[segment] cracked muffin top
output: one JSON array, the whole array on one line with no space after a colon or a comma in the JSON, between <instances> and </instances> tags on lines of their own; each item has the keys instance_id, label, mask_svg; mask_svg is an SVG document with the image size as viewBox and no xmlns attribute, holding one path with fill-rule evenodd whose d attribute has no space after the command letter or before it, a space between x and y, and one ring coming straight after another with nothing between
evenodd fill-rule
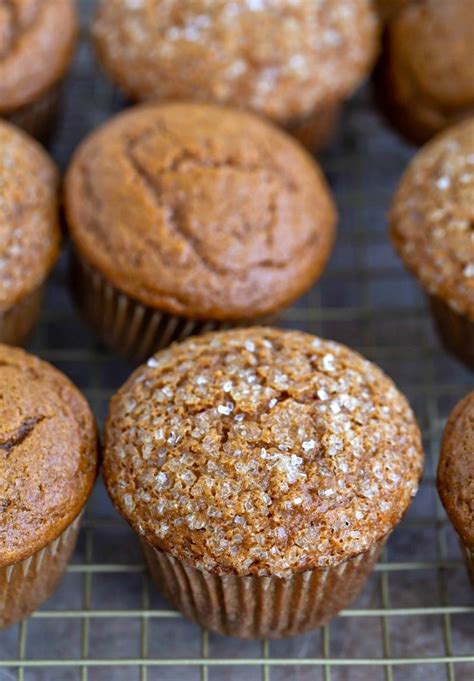
<instances>
[{"instance_id":1,"label":"cracked muffin top","mask_svg":"<svg viewBox=\"0 0 474 681\"><path fill-rule=\"evenodd\" d=\"M84 260L120 290L143 303L169 312L197 318L236 319L263 315L286 306L309 288L325 266L334 238L336 212L322 173L307 153L290 137L253 115L221 107L196 104L140 106L116 117L86 139L76 154L66 176L66 214L73 241Z\"/></svg>"},{"instance_id":2,"label":"cracked muffin top","mask_svg":"<svg viewBox=\"0 0 474 681\"><path fill-rule=\"evenodd\" d=\"M228 104L254 110L280 122L285 122L311 114L314 109L346 98L370 70L378 49L378 20L372 0L265 0L166 0L101 0L93 28L94 40L99 59L106 71L132 99L197 100Z\"/></svg>"},{"instance_id":3,"label":"cracked muffin top","mask_svg":"<svg viewBox=\"0 0 474 681\"><path fill-rule=\"evenodd\" d=\"M76 40L77 26L76 12L73 0L0 0L0 114L6 114L31 103L53 86L62 78L71 60Z\"/></svg>"},{"instance_id":4,"label":"cracked muffin top","mask_svg":"<svg viewBox=\"0 0 474 681\"><path fill-rule=\"evenodd\" d=\"M38 144L25 134L7 123L0 121L0 312L12 306L22 298L30 293L43 282L57 258L60 242L58 199L58 173L52 161Z\"/></svg>"},{"instance_id":5,"label":"cracked muffin top","mask_svg":"<svg viewBox=\"0 0 474 681\"><path fill-rule=\"evenodd\" d=\"M114 505L148 543L195 567L220 574L287 576L293 572L334 565L366 551L388 534L402 517L417 489L423 462L420 434L409 404L382 370L344 346L299 332L253 327L192 338L152 357L147 364L136 371L112 400L107 425L103 473Z\"/></svg>"},{"instance_id":6,"label":"cracked muffin top","mask_svg":"<svg viewBox=\"0 0 474 681\"><path fill-rule=\"evenodd\" d=\"M394 199L390 215L391 235L394 246L407 267L417 278L430 295L437 296L458 313L465 315L474 322L474 117L439 135L422 149L414 158L404 175Z\"/></svg>"},{"instance_id":7,"label":"cracked muffin top","mask_svg":"<svg viewBox=\"0 0 474 681\"><path fill-rule=\"evenodd\" d=\"M30 556L58 537L81 511L94 483L97 467L97 441L94 420L86 401L79 392L65 376L48 364L18 349L0 345L0 567L18 562Z\"/></svg>"},{"instance_id":8,"label":"cracked muffin top","mask_svg":"<svg viewBox=\"0 0 474 681\"><path fill-rule=\"evenodd\" d=\"M438 490L445 508L451 521L462 540L470 549L474 551L474 391L469 394L455 407L448 420L444 434L437 478Z\"/></svg>"}]
</instances>

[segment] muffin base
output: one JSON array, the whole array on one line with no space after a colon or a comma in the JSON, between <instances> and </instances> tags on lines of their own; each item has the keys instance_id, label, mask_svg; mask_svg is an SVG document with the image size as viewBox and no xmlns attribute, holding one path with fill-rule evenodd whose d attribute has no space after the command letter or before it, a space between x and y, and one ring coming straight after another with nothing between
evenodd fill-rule
<instances>
[{"instance_id":1,"label":"muffin base","mask_svg":"<svg viewBox=\"0 0 474 681\"><path fill-rule=\"evenodd\" d=\"M8 627L24 618L35 610L53 594L63 574L76 543L80 524L80 515L74 522L55 540L28 558L18 563L0 569L0 628Z\"/></svg>"},{"instance_id":2,"label":"muffin base","mask_svg":"<svg viewBox=\"0 0 474 681\"><path fill-rule=\"evenodd\" d=\"M11 345L21 345L26 341L37 322L40 314L44 291L44 287L40 286L17 303L12 307L3 311L0 310L0 342Z\"/></svg>"},{"instance_id":3,"label":"muffin base","mask_svg":"<svg viewBox=\"0 0 474 681\"><path fill-rule=\"evenodd\" d=\"M8 122L12 123L40 141L46 143L52 134L56 122L59 115L62 96L62 84L57 84L47 91L37 100L4 116Z\"/></svg>"},{"instance_id":4,"label":"muffin base","mask_svg":"<svg viewBox=\"0 0 474 681\"><path fill-rule=\"evenodd\" d=\"M466 317L454 311L442 299L432 295L429 299L431 309L436 325L439 334L443 344L447 351L454 355L472 369L474 369L474 322L472 322Z\"/></svg>"},{"instance_id":5,"label":"muffin base","mask_svg":"<svg viewBox=\"0 0 474 681\"><path fill-rule=\"evenodd\" d=\"M468 572L471 582L474 588L474 551L469 548L461 542L461 547L463 551Z\"/></svg>"},{"instance_id":6,"label":"muffin base","mask_svg":"<svg viewBox=\"0 0 474 681\"><path fill-rule=\"evenodd\" d=\"M170 314L144 305L120 291L106 281L101 275L82 260L77 254L73 254L71 264L71 284L73 296L81 314L108 347L133 362L141 363L158 351L177 341L181 341L189 336L239 326L254 324L270 323L271 318L245 321L227 322L212 320L192 319Z\"/></svg>"},{"instance_id":7,"label":"muffin base","mask_svg":"<svg viewBox=\"0 0 474 681\"><path fill-rule=\"evenodd\" d=\"M326 146L332 137L339 120L342 108L342 102L333 102L320 107L311 114L301 118L290 121L285 127L288 133L300 141L310 152L314 153L319 151Z\"/></svg>"},{"instance_id":8,"label":"muffin base","mask_svg":"<svg viewBox=\"0 0 474 681\"><path fill-rule=\"evenodd\" d=\"M188 566L166 553L158 550L142 541L147 563L156 586L174 606L190 619L205 628L225 635L248 639L275 639L299 634L323 625L333 617L356 597L370 574L383 548L385 540L378 543L370 550L335 567L317 569L298 573L288 578L250 576L216 575Z\"/></svg>"}]
</instances>

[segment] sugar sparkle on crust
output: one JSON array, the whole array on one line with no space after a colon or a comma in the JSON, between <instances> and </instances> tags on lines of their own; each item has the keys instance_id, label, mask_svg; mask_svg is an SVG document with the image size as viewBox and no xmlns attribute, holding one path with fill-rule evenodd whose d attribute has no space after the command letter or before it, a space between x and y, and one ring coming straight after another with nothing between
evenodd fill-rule
<instances>
[{"instance_id":1,"label":"sugar sparkle on crust","mask_svg":"<svg viewBox=\"0 0 474 681\"><path fill-rule=\"evenodd\" d=\"M108 72L130 96L138 100L154 98L169 100L195 99L238 105L264 113L280 121L310 114L314 108L346 98L370 69L378 47L378 22L371 0L194 0L104 0L100 3L93 29L96 47L102 63Z\"/></svg>"},{"instance_id":2,"label":"sugar sparkle on crust","mask_svg":"<svg viewBox=\"0 0 474 681\"><path fill-rule=\"evenodd\" d=\"M218 333L191 339L154 356L153 362L138 369L113 399L106 429L104 475L113 503L147 542L196 567L217 573L288 575L296 571L337 564L372 547L374 543L387 535L401 518L417 489L423 458L420 434L408 403L382 371L346 347L301 333L259 328ZM330 372L325 368L328 356L332 356Z\"/></svg>"},{"instance_id":3,"label":"sugar sparkle on crust","mask_svg":"<svg viewBox=\"0 0 474 681\"><path fill-rule=\"evenodd\" d=\"M392 239L397 250L407 266L419 280L428 293L438 296L454 310L474 321L474 117L437 137L417 154L403 177L392 206L390 221Z\"/></svg>"},{"instance_id":4,"label":"sugar sparkle on crust","mask_svg":"<svg viewBox=\"0 0 474 681\"><path fill-rule=\"evenodd\" d=\"M31 293L44 279L55 261L58 252L60 237L57 196L59 179L54 164L39 146L31 139L11 126L0 121L0 311L9 308L25 295Z\"/></svg>"}]
</instances>

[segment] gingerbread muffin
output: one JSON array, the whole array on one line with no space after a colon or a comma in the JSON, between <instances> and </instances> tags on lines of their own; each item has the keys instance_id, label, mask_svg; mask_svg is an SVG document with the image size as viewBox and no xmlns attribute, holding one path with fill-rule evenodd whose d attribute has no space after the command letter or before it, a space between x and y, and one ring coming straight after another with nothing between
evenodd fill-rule
<instances>
[{"instance_id":1,"label":"gingerbread muffin","mask_svg":"<svg viewBox=\"0 0 474 681\"><path fill-rule=\"evenodd\" d=\"M465 554L467 565L474 585L474 392L471 392L458 404L449 417L445 430L438 470L438 490L445 509L458 535Z\"/></svg>"},{"instance_id":2,"label":"gingerbread muffin","mask_svg":"<svg viewBox=\"0 0 474 681\"><path fill-rule=\"evenodd\" d=\"M309 155L289 136L251 114L215 106L181 103L140 107L125 112L92 134L79 148L67 173L65 203L67 219L77 255L74 271L74 291L80 307L102 338L112 347L133 358L142 360L169 342L206 329L245 324L276 314L308 289L321 274L330 253L334 237L336 212L321 172Z\"/></svg>"},{"instance_id":3,"label":"gingerbread muffin","mask_svg":"<svg viewBox=\"0 0 474 681\"><path fill-rule=\"evenodd\" d=\"M408 0L382 0L383 8L388 18L381 61L376 73L376 84L379 101L392 124L411 141L422 144L437 133L461 120L474 114L474 79L472 33L474 22L474 3L470 0L425 0L421 3Z\"/></svg>"},{"instance_id":4,"label":"gingerbread muffin","mask_svg":"<svg viewBox=\"0 0 474 681\"><path fill-rule=\"evenodd\" d=\"M0 0L0 116L23 128L36 137L44 138L49 131L58 108L61 83L71 62L76 42L77 20L74 0Z\"/></svg>"},{"instance_id":5,"label":"gingerbread muffin","mask_svg":"<svg viewBox=\"0 0 474 681\"><path fill-rule=\"evenodd\" d=\"M95 480L97 465L97 445L94 421L86 401L65 376L48 364L18 349L0 345L0 455L2 463L0 479L0 627L9 626L29 614L52 594L65 568L76 541L80 516Z\"/></svg>"},{"instance_id":6,"label":"gingerbread muffin","mask_svg":"<svg viewBox=\"0 0 474 681\"><path fill-rule=\"evenodd\" d=\"M377 15L371 0L324 0L317 2L295 2L291 0L264 0L241 2L226 0L174 0L164 3L157 0L143 0L131 3L124 0L101 0L93 28L93 36L99 60L108 74L132 100L197 100L243 107L269 117L295 134L311 148L317 148L326 141L335 123L340 107L370 70L378 49L379 32Z\"/></svg>"},{"instance_id":7,"label":"gingerbread muffin","mask_svg":"<svg viewBox=\"0 0 474 681\"><path fill-rule=\"evenodd\" d=\"M137 370L112 400L107 423L103 472L111 500L140 536L153 578L170 601L186 615L210 630L246 638L274 638L296 634L325 623L354 598L366 580L390 532L401 519L417 489L423 462L420 434L408 404L384 372L344 346L302 333L265 328L224 331L190 339L158 354Z\"/></svg>"},{"instance_id":8,"label":"gingerbread muffin","mask_svg":"<svg viewBox=\"0 0 474 681\"><path fill-rule=\"evenodd\" d=\"M36 322L41 307L43 284L56 260L59 251L60 237L58 210L58 173L53 163L39 145L25 134L7 123L0 121L0 343L21 344L29 334Z\"/></svg>"},{"instance_id":9,"label":"gingerbread muffin","mask_svg":"<svg viewBox=\"0 0 474 681\"><path fill-rule=\"evenodd\" d=\"M455 354L469 366L474 369L474 117L440 135L417 154L403 177L392 206L391 215L391 232L394 245L407 267L417 278L427 293L440 335L447 349Z\"/></svg>"}]
</instances>

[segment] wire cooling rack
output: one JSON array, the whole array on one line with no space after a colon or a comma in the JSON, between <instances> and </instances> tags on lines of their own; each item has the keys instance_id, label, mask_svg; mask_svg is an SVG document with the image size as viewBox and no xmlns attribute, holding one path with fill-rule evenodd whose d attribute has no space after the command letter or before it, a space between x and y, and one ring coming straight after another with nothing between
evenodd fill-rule
<instances>
[{"instance_id":1,"label":"wire cooling rack","mask_svg":"<svg viewBox=\"0 0 474 681\"><path fill-rule=\"evenodd\" d=\"M329 268L318 285L285 315L281 323L346 343L382 366L410 398L424 433L427 456L426 474L419 493L405 520L392 536L380 563L357 601L324 629L281 642L245 642L202 631L172 610L149 582L135 536L111 509L100 482L89 505L75 556L57 593L27 621L0 634L0 680L37 681L379 681L474 681L474 603L456 541L436 496L434 481L440 434L449 409L473 387L473 375L444 354L433 331L426 306L415 283L405 273L387 241L386 213L395 184L414 151L385 129L373 109L368 92L364 91L349 104L337 137L322 160L340 210L341 220L337 246ZM80 322L68 298L65 257L52 278L42 322L29 348L67 373L86 394L102 423L110 395L125 379L132 368L110 356ZM86 40L92 2L82 0L83 38L66 92L64 113L51 151L63 168L75 146L87 132L123 106L123 102L99 73Z\"/></svg>"}]
</instances>

